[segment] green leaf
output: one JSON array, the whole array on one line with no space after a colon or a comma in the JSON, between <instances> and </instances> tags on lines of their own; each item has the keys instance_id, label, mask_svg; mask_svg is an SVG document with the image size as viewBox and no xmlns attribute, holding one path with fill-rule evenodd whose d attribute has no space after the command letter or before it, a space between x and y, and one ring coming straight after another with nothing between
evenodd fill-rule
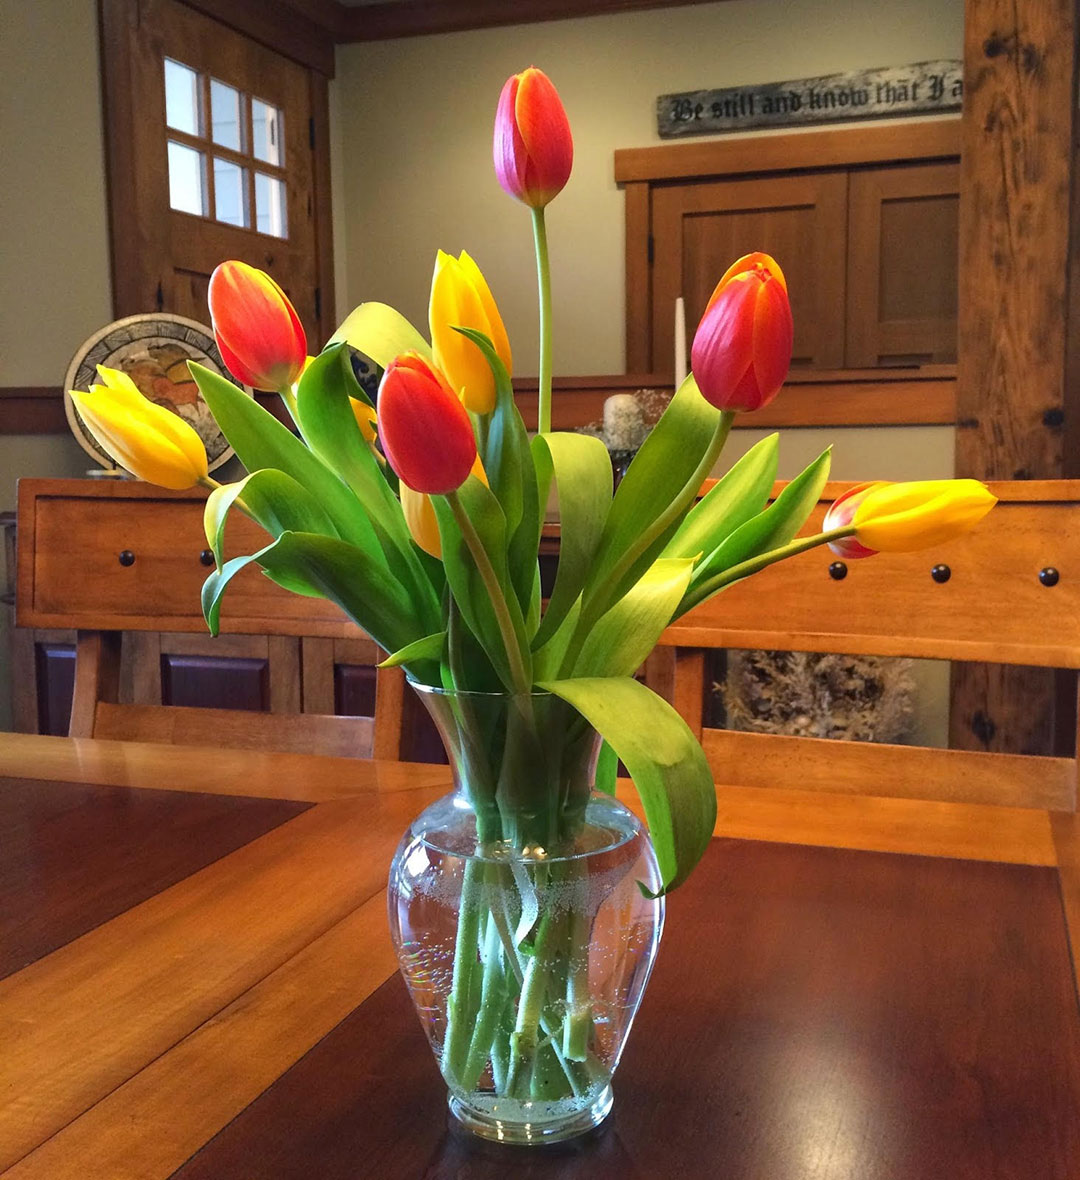
<instances>
[{"instance_id":1,"label":"green leaf","mask_svg":"<svg viewBox=\"0 0 1080 1180\"><path fill-rule=\"evenodd\" d=\"M694 566L694 559L662 558L657 560L620 601L600 618L587 637L573 670L574 676L589 677L632 676L651 652L686 592Z\"/></svg>"},{"instance_id":2,"label":"green leaf","mask_svg":"<svg viewBox=\"0 0 1080 1180\"><path fill-rule=\"evenodd\" d=\"M688 487L716 434L720 413L702 397L691 374L683 383L631 463L614 496L594 562L583 592L587 612L594 612L597 600L601 612L620 598L661 553L682 522L681 512L692 505L700 487ZM641 548L641 539L673 503L681 507L673 522L648 545ZM637 552L634 559L614 581L613 575L630 551Z\"/></svg>"},{"instance_id":3,"label":"green leaf","mask_svg":"<svg viewBox=\"0 0 1080 1180\"><path fill-rule=\"evenodd\" d=\"M248 471L274 468L290 476L321 504L341 537L368 551L385 566L386 560L370 520L351 490L309 450L300 439L231 382L195 362L188 362L190 370L216 421Z\"/></svg>"},{"instance_id":4,"label":"green leaf","mask_svg":"<svg viewBox=\"0 0 1080 1180\"><path fill-rule=\"evenodd\" d=\"M678 531L665 548L663 557L692 557L702 553L710 554L723 539L765 508L776 477L778 458L778 434L772 434L761 440L734 464L731 468L689 512Z\"/></svg>"},{"instance_id":5,"label":"green leaf","mask_svg":"<svg viewBox=\"0 0 1080 1180\"><path fill-rule=\"evenodd\" d=\"M372 448L364 441L349 400L356 383L345 343L326 348L305 370L297 391L298 421L310 450L351 489L364 508L385 554L409 589L425 627L434 630L440 617L439 594L442 585L435 586L418 556L396 495L390 488Z\"/></svg>"},{"instance_id":6,"label":"green leaf","mask_svg":"<svg viewBox=\"0 0 1080 1180\"><path fill-rule=\"evenodd\" d=\"M426 359L431 360L431 348L423 337L404 316L388 305L377 302L367 302L361 304L349 314L328 342L331 345L346 342L385 369L396 356L408 351L416 351Z\"/></svg>"},{"instance_id":7,"label":"green leaf","mask_svg":"<svg viewBox=\"0 0 1080 1180\"><path fill-rule=\"evenodd\" d=\"M695 568L690 589L680 613L697 603L694 597L695 588L720 573L750 558L787 544L797 533L817 503L828 476L831 462L831 447L827 449L786 486L774 502L727 537Z\"/></svg>"},{"instance_id":8,"label":"green leaf","mask_svg":"<svg viewBox=\"0 0 1080 1180\"><path fill-rule=\"evenodd\" d=\"M491 368L495 382L496 402L487 423L486 440L482 458L490 487L502 507L509 541L508 565L511 582L523 612L528 615L537 573L537 551L543 520L543 512L528 434L515 401L510 376L487 336L472 329L457 327L458 331L478 346Z\"/></svg>"},{"instance_id":9,"label":"green leaf","mask_svg":"<svg viewBox=\"0 0 1080 1180\"><path fill-rule=\"evenodd\" d=\"M463 535L446 496L434 495L431 499L439 526L443 561L449 586L464 622L478 641L506 687L517 692L505 640L491 596L472 551ZM525 676L530 681L529 651L521 608L511 586L507 564L506 527L502 509L493 493L476 477L470 476L455 493L493 570L502 599L506 606L515 643L526 663Z\"/></svg>"},{"instance_id":10,"label":"green leaf","mask_svg":"<svg viewBox=\"0 0 1080 1180\"><path fill-rule=\"evenodd\" d=\"M389 668L401 666L414 661L433 660L441 660L446 642L447 632L443 630L421 638L391 654L377 666L381 668Z\"/></svg>"},{"instance_id":11,"label":"green leaf","mask_svg":"<svg viewBox=\"0 0 1080 1180\"><path fill-rule=\"evenodd\" d=\"M711 771L702 749L684 721L671 705L632 678L602 677L549 681L538 685L570 703L606 739L627 768L642 801L661 872L665 893L682 883L707 848L713 833L716 815L716 798Z\"/></svg>"},{"instance_id":12,"label":"green leaf","mask_svg":"<svg viewBox=\"0 0 1080 1180\"><path fill-rule=\"evenodd\" d=\"M601 440L592 436L570 433L553 433L535 436L532 444L534 453L546 452L548 462L544 465L553 471L558 495L560 526L560 551L555 584L546 611L533 641L533 649L538 649L551 639L578 598L594 564L612 499L613 472L609 453Z\"/></svg>"},{"instance_id":13,"label":"green leaf","mask_svg":"<svg viewBox=\"0 0 1080 1180\"><path fill-rule=\"evenodd\" d=\"M595 778L595 789L605 794L615 796L618 765L618 757L608 741L603 739L598 757Z\"/></svg>"},{"instance_id":14,"label":"green leaf","mask_svg":"<svg viewBox=\"0 0 1080 1180\"><path fill-rule=\"evenodd\" d=\"M207 541L214 554L218 571L224 564L223 550L226 521L231 510L236 503L274 538L289 530L317 533L337 537L337 530L316 499L292 478L284 473L273 469L266 469L250 474L240 481L215 488L207 499L204 511L204 527Z\"/></svg>"}]
</instances>

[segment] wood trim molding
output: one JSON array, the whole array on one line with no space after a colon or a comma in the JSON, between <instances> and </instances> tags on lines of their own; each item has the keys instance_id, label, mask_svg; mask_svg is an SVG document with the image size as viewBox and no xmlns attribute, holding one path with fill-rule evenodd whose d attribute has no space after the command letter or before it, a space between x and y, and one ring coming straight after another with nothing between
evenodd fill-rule
<instances>
[{"instance_id":1,"label":"wood trim molding","mask_svg":"<svg viewBox=\"0 0 1080 1180\"><path fill-rule=\"evenodd\" d=\"M442 0L400 0L396 2L363 4L355 7L339 6L344 10L342 27L335 34L338 40L349 42L368 41L542 22L588 16L619 14L644 10L705 3L709 0L516 0L511 5L504 0L464 0L452 4ZM292 4L313 13L323 8L323 0L287 0Z\"/></svg>"},{"instance_id":2,"label":"wood trim molding","mask_svg":"<svg viewBox=\"0 0 1080 1180\"><path fill-rule=\"evenodd\" d=\"M936 117L920 121L874 125L870 136L865 126L794 132L778 135L739 136L641 148L617 149L614 154L614 172L616 183L665 180L698 179L735 175L920 160L954 159L960 157L960 118Z\"/></svg>"},{"instance_id":3,"label":"wood trim molding","mask_svg":"<svg viewBox=\"0 0 1080 1180\"><path fill-rule=\"evenodd\" d=\"M736 418L736 428L952 425L956 421L955 366L939 365L911 369L815 371L792 372L783 393L766 409ZM552 415L554 430L573 429L602 419L604 399L614 394L654 389L670 395L673 391L670 375L646 373L608 376L555 378L553 382ZM538 396L536 378L514 379L515 397L528 429L536 429Z\"/></svg>"},{"instance_id":4,"label":"wood trim molding","mask_svg":"<svg viewBox=\"0 0 1080 1180\"><path fill-rule=\"evenodd\" d=\"M68 428L62 400L63 387L34 386L30 387L11 386L0 388L0 434L41 434L64 433Z\"/></svg>"},{"instance_id":5,"label":"wood trim molding","mask_svg":"<svg viewBox=\"0 0 1080 1180\"><path fill-rule=\"evenodd\" d=\"M311 0L304 3L266 4L264 0L181 0L188 6L224 24L281 55L332 78L335 70L334 43L350 10L329 0L326 4ZM339 8L344 10L340 18L337 12Z\"/></svg>"}]
</instances>

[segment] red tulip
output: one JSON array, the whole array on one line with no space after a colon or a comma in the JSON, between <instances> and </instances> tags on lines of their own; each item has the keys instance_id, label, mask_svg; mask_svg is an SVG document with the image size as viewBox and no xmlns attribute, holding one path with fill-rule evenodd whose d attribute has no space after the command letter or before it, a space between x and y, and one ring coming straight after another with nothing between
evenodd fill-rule
<instances>
[{"instance_id":1,"label":"red tulip","mask_svg":"<svg viewBox=\"0 0 1080 1180\"><path fill-rule=\"evenodd\" d=\"M409 352L396 357L386 369L379 390L377 402L379 437L391 467L408 487L427 494L446 494L458 488L468 476L477 456L476 443L468 413L441 373L417 353Z\"/></svg>"},{"instance_id":2,"label":"red tulip","mask_svg":"<svg viewBox=\"0 0 1080 1180\"><path fill-rule=\"evenodd\" d=\"M793 326L785 279L777 263L765 253L751 253L735 262L716 285L696 333L691 350L691 366L701 393L713 406L726 411L754 411L769 403L782 386L789 370L793 338Z\"/></svg>"},{"instance_id":3,"label":"red tulip","mask_svg":"<svg viewBox=\"0 0 1080 1180\"><path fill-rule=\"evenodd\" d=\"M227 368L240 381L259 390L278 391L289 389L299 377L307 360L307 344L304 330L289 299L269 275L243 262L232 260L220 264L210 277L208 299L216 341Z\"/></svg>"},{"instance_id":4,"label":"red tulip","mask_svg":"<svg viewBox=\"0 0 1080 1180\"><path fill-rule=\"evenodd\" d=\"M499 183L507 193L535 209L543 208L563 189L570 175L573 161L573 143L568 119L555 87L541 70L531 67L507 80L500 95L494 126L494 166Z\"/></svg>"},{"instance_id":5,"label":"red tulip","mask_svg":"<svg viewBox=\"0 0 1080 1180\"><path fill-rule=\"evenodd\" d=\"M857 484L837 498L826 512L823 522L823 532L851 525L859 506L871 491L885 485L880 481ZM828 547L841 558L850 559L858 559L875 555L879 551L865 546L852 535L828 543Z\"/></svg>"}]
</instances>

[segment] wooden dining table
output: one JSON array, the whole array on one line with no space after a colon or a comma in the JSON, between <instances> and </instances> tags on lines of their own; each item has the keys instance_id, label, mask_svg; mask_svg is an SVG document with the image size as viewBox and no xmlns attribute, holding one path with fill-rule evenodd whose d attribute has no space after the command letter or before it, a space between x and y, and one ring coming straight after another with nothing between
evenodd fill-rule
<instances>
[{"instance_id":1,"label":"wooden dining table","mask_svg":"<svg viewBox=\"0 0 1080 1180\"><path fill-rule=\"evenodd\" d=\"M449 786L446 767L0 734L0 1167L4 1180L336 1180L459 1177L781 1180L1076 1180L1080 1175L1080 1025L1055 871L1047 864L980 859L958 846L919 856L906 847L899 820L883 827L894 847L830 847L828 824L779 821L785 796L755 829L722 789L717 837L687 884L672 894L660 956L615 1080L615 1110L603 1126L580 1141L538 1150L503 1147L470 1139L449 1120L443 1084L398 972L387 929L385 883L390 856L410 819Z\"/></svg>"}]
</instances>

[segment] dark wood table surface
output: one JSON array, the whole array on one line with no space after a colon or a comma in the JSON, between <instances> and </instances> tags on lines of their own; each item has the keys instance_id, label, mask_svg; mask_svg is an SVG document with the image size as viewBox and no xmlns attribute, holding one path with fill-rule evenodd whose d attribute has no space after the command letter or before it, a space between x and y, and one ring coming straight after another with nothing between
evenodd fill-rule
<instances>
[{"instance_id":1,"label":"dark wood table surface","mask_svg":"<svg viewBox=\"0 0 1080 1180\"><path fill-rule=\"evenodd\" d=\"M396 969L385 921L385 872L407 820L440 791L446 768L0 735L0 1173L39 1180L221 1180L554 1177L759 1180L1076 1180L1080 1175L1080 1029L1056 872L1049 866L719 836L688 884L671 896L661 954L615 1081L615 1111L601 1130L572 1145L529 1151L477 1143L450 1126L441 1079Z\"/></svg>"}]
</instances>

